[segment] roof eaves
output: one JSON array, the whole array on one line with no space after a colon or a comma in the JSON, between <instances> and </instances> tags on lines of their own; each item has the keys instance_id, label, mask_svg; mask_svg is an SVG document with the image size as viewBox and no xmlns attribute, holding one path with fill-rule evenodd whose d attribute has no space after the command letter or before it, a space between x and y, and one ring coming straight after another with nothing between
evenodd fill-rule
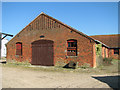
<instances>
[{"instance_id":1,"label":"roof eaves","mask_svg":"<svg viewBox=\"0 0 120 90\"><path fill-rule=\"evenodd\" d=\"M19 32L10 40L7 44L12 40L19 34L28 26L33 22L42 14L45 14L42 12L34 19L27 25Z\"/></svg>"},{"instance_id":2,"label":"roof eaves","mask_svg":"<svg viewBox=\"0 0 120 90\"><path fill-rule=\"evenodd\" d=\"M98 40L95 40L95 42L100 43L104 46L108 48L110 48L110 47L103 43Z\"/></svg>"}]
</instances>

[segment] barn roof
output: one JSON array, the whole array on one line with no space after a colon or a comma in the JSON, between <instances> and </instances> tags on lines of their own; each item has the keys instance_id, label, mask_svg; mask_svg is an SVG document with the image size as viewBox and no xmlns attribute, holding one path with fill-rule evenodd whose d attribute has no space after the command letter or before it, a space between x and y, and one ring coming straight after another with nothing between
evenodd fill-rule
<instances>
[{"instance_id":1,"label":"barn roof","mask_svg":"<svg viewBox=\"0 0 120 90\"><path fill-rule=\"evenodd\" d=\"M83 36L88 38L89 39L93 40L93 41L95 40L91 37L90 37L87 35L83 33L72 27L66 24L65 24L62 22L46 14L42 12L41 13L40 15L44 15L50 18L59 23L72 30L78 33Z\"/></svg>"},{"instance_id":2,"label":"barn roof","mask_svg":"<svg viewBox=\"0 0 120 90\"><path fill-rule=\"evenodd\" d=\"M119 47L120 49L120 44L119 40L120 34L113 34L111 35L97 35L91 36L91 37L104 43L110 47L111 48L118 48Z\"/></svg>"},{"instance_id":3,"label":"barn roof","mask_svg":"<svg viewBox=\"0 0 120 90\"><path fill-rule=\"evenodd\" d=\"M61 24L70 29L83 36L89 39L94 41L95 42L100 43L107 47L108 47L108 46L101 42L97 40L96 40L93 38L81 32L70 26L66 24L65 24L62 22L46 14L42 12L41 11L40 15L39 15L32 21L26 26L16 35L10 40L10 41L20 33L33 22L41 15L45 15L46 17L50 18L55 21ZM9 43L8 41L7 45Z\"/></svg>"}]
</instances>

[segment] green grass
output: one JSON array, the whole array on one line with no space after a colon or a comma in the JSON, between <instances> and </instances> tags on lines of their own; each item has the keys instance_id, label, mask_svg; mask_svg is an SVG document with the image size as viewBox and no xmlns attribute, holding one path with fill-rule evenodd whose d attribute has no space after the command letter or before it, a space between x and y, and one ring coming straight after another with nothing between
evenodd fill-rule
<instances>
[{"instance_id":1,"label":"green grass","mask_svg":"<svg viewBox=\"0 0 120 90\"><path fill-rule=\"evenodd\" d=\"M18 62L16 63L12 63L2 64L3 67L11 67L20 69L29 70L36 71L40 71L55 72L68 72L83 73L91 73L100 74L105 73L103 74L108 73L116 73L120 72L120 67L118 67L118 64L120 64L120 60L117 60L113 59L112 61L112 65L106 66L102 65L96 68L85 68L79 67L76 69L68 69L56 66L51 66L43 67L45 66L41 67L42 66L38 67L40 66L36 67L37 66L33 67L35 65L31 65L28 63L22 63Z\"/></svg>"}]
</instances>

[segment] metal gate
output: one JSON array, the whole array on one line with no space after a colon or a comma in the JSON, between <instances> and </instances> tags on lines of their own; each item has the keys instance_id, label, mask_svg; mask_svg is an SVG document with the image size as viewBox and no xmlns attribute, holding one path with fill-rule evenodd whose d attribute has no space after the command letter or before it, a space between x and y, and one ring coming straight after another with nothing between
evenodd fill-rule
<instances>
[{"instance_id":1,"label":"metal gate","mask_svg":"<svg viewBox=\"0 0 120 90\"><path fill-rule=\"evenodd\" d=\"M34 65L38 65L49 66L53 66L54 64L54 53L53 46L54 42L50 40L37 40L39 41L34 41L32 44L32 60L31 64Z\"/></svg>"}]
</instances>

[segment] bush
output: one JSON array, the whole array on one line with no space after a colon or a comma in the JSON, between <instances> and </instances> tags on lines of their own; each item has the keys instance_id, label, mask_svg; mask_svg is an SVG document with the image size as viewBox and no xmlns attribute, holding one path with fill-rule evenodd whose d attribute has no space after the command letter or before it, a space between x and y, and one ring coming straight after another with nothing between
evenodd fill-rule
<instances>
[{"instance_id":1,"label":"bush","mask_svg":"<svg viewBox=\"0 0 120 90\"><path fill-rule=\"evenodd\" d=\"M112 63L112 58L104 58L103 60L103 64L106 65L111 65L112 64L111 61Z\"/></svg>"}]
</instances>

